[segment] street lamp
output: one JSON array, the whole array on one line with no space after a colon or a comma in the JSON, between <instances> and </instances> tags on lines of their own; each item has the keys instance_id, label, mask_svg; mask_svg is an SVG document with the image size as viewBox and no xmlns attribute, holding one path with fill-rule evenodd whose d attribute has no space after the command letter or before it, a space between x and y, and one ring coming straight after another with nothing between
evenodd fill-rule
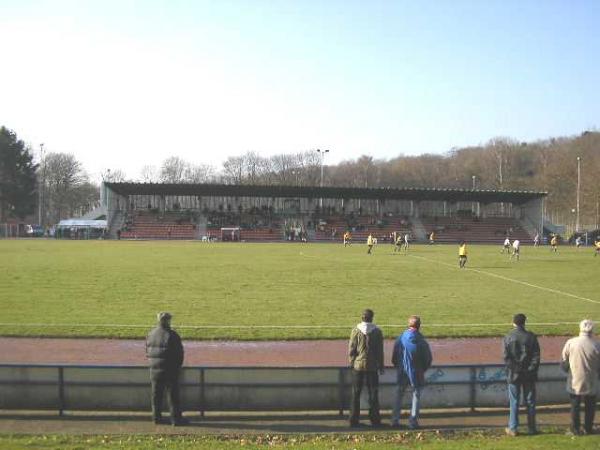
<instances>
[{"instance_id":1,"label":"street lamp","mask_svg":"<svg viewBox=\"0 0 600 450\"><path fill-rule=\"evenodd\" d=\"M324 162L325 154L330 152L329 151L331 150L325 149L326 150L317 149L316 151L320 154L321 158L321 170L320 185L321 189L323 187L324 171ZM321 196L320 201L320 207L322 211L323 205L323 199Z\"/></svg>"},{"instance_id":2,"label":"street lamp","mask_svg":"<svg viewBox=\"0 0 600 450\"><path fill-rule=\"evenodd\" d=\"M579 155L577 158L577 187L576 210L576 220L575 231L579 233L580 223L580 198L581 176L581 158Z\"/></svg>"}]
</instances>

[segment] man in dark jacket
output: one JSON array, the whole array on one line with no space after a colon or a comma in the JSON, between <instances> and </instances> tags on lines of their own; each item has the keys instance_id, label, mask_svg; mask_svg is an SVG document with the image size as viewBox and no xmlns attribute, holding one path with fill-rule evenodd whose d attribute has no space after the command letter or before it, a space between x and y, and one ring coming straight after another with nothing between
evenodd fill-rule
<instances>
[{"instance_id":1,"label":"man in dark jacket","mask_svg":"<svg viewBox=\"0 0 600 450\"><path fill-rule=\"evenodd\" d=\"M180 336L171 328L171 313L161 311L158 315L158 326L151 330L146 339L146 355L149 361L152 389L152 409L154 422L157 424L161 423L163 391L167 390L170 404L171 422L174 426L185 424L186 420L182 418L179 399L179 387L178 380L184 357L184 352Z\"/></svg>"},{"instance_id":2,"label":"man in dark jacket","mask_svg":"<svg viewBox=\"0 0 600 450\"><path fill-rule=\"evenodd\" d=\"M536 395L535 384L540 363L540 348L536 335L525 329L526 315L517 313L513 318L514 330L504 338L504 359L507 371L508 392L510 408L509 423L506 433L511 436L517 436L519 423L518 412L521 392L527 406L527 419L529 434L537 434L536 423Z\"/></svg>"},{"instance_id":3,"label":"man in dark jacket","mask_svg":"<svg viewBox=\"0 0 600 450\"><path fill-rule=\"evenodd\" d=\"M412 391L412 405L408 425L410 429L417 429L420 406L420 397L422 390L425 385L425 373L432 364L432 354L428 343L420 332L421 321L419 316L410 316L408 320L408 329L401 334L396 341L394 346L392 358L392 363L397 369L397 383L396 394L392 417L392 426L395 427L399 426L402 395L410 384Z\"/></svg>"},{"instance_id":4,"label":"man in dark jacket","mask_svg":"<svg viewBox=\"0 0 600 450\"><path fill-rule=\"evenodd\" d=\"M374 312L367 308L362 315L362 321L352 331L349 343L349 360L352 370L352 398L350 420L350 427L359 427L360 409L360 397L363 385L366 384L369 402L369 417L373 427L381 424L378 395L379 374L384 374L383 335L381 331L373 322Z\"/></svg>"}]
</instances>

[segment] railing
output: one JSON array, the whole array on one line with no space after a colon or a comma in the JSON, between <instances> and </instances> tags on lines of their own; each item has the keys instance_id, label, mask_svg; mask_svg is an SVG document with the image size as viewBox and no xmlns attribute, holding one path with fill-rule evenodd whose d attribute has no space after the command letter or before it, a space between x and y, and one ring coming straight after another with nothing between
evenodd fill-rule
<instances>
[{"instance_id":1,"label":"railing","mask_svg":"<svg viewBox=\"0 0 600 450\"><path fill-rule=\"evenodd\" d=\"M182 406L185 411L196 411L203 415L207 411L261 411L338 410L341 414L349 408L351 389L351 374L349 368L331 367L185 367L180 378ZM39 410L57 410L59 415L68 410L119 411L150 411L150 386L148 368L138 366L27 365L14 364L0 364L0 409ZM427 384L422 397L422 406L426 408L461 408L502 407L507 405L505 369L502 365L448 365L432 367L426 374ZM565 390L565 375L556 364L541 364L537 387L537 404L560 404L569 402ZM392 408L396 375L394 368L389 368L380 378L380 402L383 409Z\"/></svg>"}]
</instances>

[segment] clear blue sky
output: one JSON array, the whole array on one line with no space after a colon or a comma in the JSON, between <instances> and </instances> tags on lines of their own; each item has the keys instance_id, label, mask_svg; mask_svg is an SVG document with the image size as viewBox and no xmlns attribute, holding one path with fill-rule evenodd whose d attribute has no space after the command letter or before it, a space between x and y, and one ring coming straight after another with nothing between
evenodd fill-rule
<instances>
[{"instance_id":1,"label":"clear blue sky","mask_svg":"<svg viewBox=\"0 0 600 450\"><path fill-rule=\"evenodd\" d=\"M193 162L219 165L226 157L253 150L265 155L329 147L330 163L367 154L386 159L402 154L441 153L453 147L479 144L499 135L525 140L575 134L600 126L600 1L334 1L217 0L211 1L60 1L0 0L0 40L2 48L0 123L10 127L34 147L43 141L49 151L73 152L93 175L107 168L121 168L134 178L143 164L158 164L167 156L178 155Z\"/></svg>"}]
</instances>

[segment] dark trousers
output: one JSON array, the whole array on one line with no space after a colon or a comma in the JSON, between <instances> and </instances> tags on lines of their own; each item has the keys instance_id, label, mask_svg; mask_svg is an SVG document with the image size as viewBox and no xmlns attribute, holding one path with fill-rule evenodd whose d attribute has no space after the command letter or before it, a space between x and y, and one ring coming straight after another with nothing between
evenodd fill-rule
<instances>
[{"instance_id":1,"label":"dark trousers","mask_svg":"<svg viewBox=\"0 0 600 450\"><path fill-rule=\"evenodd\" d=\"M379 408L378 391L379 380L377 371L362 371L352 370L352 399L350 415L350 424L353 425L358 424L360 417L360 398L363 386L366 385L368 394L369 408L369 418L372 424L378 425L381 421Z\"/></svg>"},{"instance_id":2,"label":"dark trousers","mask_svg":"<svg viewBox=\"0 0 600 450\"><path fill-rule=\"evenodd\" d=\"M591 433L593 425L596 405L596 396L588 395L578 395L570 394L571 412L571 430L577 433L580 429L580 406L582 399L584 403L584 429L587 433Z\"/></svg>"},{"instance_id":3,"label":"dark trousers","mask_svg":"<svg viewBox=\"0 0 600 450\"><path fill-rule=\"evenodd\" d=\"M152 392L151 397L153 417L156 420L160 419L162 410L163 395L166 389L171 415L171 420L175 421L181 418L181 411L179 397L179 393L178 372L172 373L157 373L151 372L151 382Z\"/></svg>"}]
</instances>

